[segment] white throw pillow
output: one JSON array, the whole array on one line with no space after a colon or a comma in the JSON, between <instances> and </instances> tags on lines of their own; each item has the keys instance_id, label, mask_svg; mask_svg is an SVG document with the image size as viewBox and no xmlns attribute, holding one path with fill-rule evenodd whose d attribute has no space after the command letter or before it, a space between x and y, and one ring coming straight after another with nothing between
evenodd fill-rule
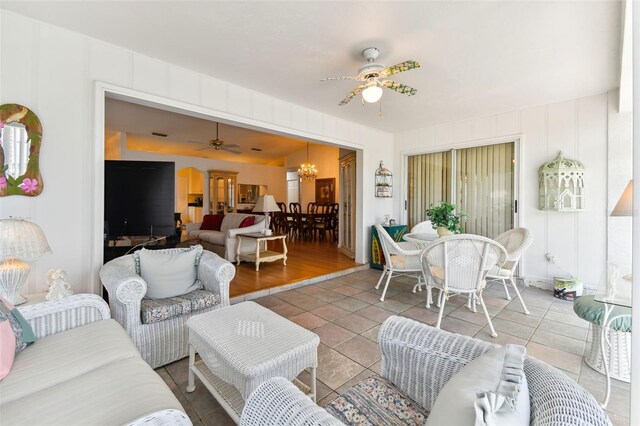
<instances>
[{"instance_id":1,"label":"white throw pillow","mask_svg":"<svg viewBox=\"0 0 640 426\"><path fill-rule=\"evenodd\" d=\"M147 292L145 297L153 299L161 299L178 296L200 289L202 285L197 278L197 269L202 253L202 246L198 245L185 249L149 250L144 248L136 252L136 265L139 269L139 274L147 284Z\"/></svg>"},{"instance_id":2,"label":"white throw pillow","mask_svg":"<svg viewBox=\"0 0 640 426\"><path fill-rule=\"evenodd\" d=\"M425 425L457 425L494 426L503 425L507 426L530 425L530 401L528 388L523 368L525 348L517 345L507 345L489 351L469 363L449 380L440 392Z\"/></svg>"}]
</instances>

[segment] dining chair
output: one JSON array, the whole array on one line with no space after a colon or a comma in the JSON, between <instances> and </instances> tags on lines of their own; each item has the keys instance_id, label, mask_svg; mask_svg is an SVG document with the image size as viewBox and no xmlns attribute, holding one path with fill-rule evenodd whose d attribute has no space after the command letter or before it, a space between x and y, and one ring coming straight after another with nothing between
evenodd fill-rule
<instances>
[{"instance_id":1,"label":"dining chair","mask_svg":"<svg viewBox=\"0 0 640 426\"><path fill-rule=\"evenodd\" d=\"M375 224L381 246L385 260L383 271L374 289L379 289L381 283L386 274L387 277L380 301L384 301L390 280L393 276L409 276L417 278L419 285L423 280L423 274L420 259L422 248L417 245L410 243L402 243L402 246L397 243L380 224ZM427 285L428 299L430 299L431 290L429 285Z\"/></svg>"},{"instance_id":2,"label":"dining chair","mask_svg":"<svg viewBox=\"0 0 640 426\"><path fill-rule=\"evenodd\" d=\"M495 267L487 274L487 279L492 280L500 280L504 287L507 299L511 300L506 280L509 280L523 308L525 314L530 314L516 284L514 274L520 259L524 253L533 242L533 234L526 228L516 228L507 231L496 237L495 241L502 245L505 249L507 253L507 258L505 264L499 267Z\"/></svg>"},{"instance_id":3,"label":"dining chair","mask_svg":"<svg viewBox=\"0 0 640 426\"><path fill-rule=\"evenodd\" d=\"M497 265L503 265L507 258L507 253L503 246L495 241L485 237L468 234L441 237L432 243L423 250L419 257L425 281L429 283L427 289L431 292L431 287L439 289L440 293L438 299L439 313L436 328L440 328L445 305L448 298L457 295L465 295L474 301L479 300L493 337L497 336L483 298L482 293L486 285L486 278L489 271ZM428 295L426 307L430 307L431 300ZM474 302L472 312L476 312Z\"/></svg>"}]
</instances>

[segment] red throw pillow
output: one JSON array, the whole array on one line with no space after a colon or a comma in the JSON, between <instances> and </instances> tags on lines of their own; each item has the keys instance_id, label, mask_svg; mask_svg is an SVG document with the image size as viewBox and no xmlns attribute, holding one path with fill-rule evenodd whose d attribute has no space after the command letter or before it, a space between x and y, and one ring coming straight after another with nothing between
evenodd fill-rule
<instances>
[{"instance_id":1,"label":"red throw pillow","mask_svg":"<svg viewBox=\"0 0 640 426\"><path fill-rule=\"evenodd\" d=\"M223 215L206 215L203 217L203 221L201 225L200 230L211 230L220 231L222 222L224 217Z\"/></svg>"},{"instance_id":2,"label":"red throw pillow","mask_svg":"<svg viewBox=\"0 0 640 426\"><path fill-rule=\"evenodd\" d=\"M241 228L248 227L253 225L255 221L255 216L248 216L241 222L239 227Z\"/></svg>"}]
</instances>

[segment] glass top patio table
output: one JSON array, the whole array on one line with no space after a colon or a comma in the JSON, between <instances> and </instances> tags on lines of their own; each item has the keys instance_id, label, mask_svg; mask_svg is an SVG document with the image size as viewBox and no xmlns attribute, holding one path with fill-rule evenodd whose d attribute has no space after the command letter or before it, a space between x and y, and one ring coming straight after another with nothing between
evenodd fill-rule
<instances>
[{"instance_id":1,"label":"glass top patio table","mask_svg":"<svg viewBox=\"0 0 640 426\"><path fill-rule=\"evenodd\" d=\"M403 236L403 239L406 241L423 245L426 245L438 238L438 234L426 233L408 233Z\"/></svg>"}]
</instances>

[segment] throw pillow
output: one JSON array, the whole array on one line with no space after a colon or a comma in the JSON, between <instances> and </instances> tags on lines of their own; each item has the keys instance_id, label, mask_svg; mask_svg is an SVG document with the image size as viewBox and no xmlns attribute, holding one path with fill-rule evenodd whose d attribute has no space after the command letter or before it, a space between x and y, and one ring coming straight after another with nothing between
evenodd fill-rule
<instances>
[{"instance_id":1,"label":"throw pillow","mask_svg":"<svg viewBox=\"0 0 640 426\"><path fill-rule=\"evenodd\" d=\"M457 425L494 426L503 425L507 426L530 425L530 405L528 388L523 368L525 348L517 345L507 345L489 351L469 363L449 380L439 393L427 421L426 425L442 425L446 424Z\"/></svg>"},{"instance_id":2,"label":"throw pillow","mask_svg":"<svg viewBox=\"0 0 640 426\"><path fill-rule=\"evenodd\" d=\"M241 228L248 227L253 225L255 221L255 216L248 216L241 222L239 228Z\"/></svg>"},{"instance_id":3,"label":"throw pillow","mask_svg":"<svg viewBox=\"0 0 640 426\"><path fill-rule=\"evenodd\" d=\"M201 225L200 230L211 230L220 231L222 222L224 217L223 215L206 215L203 217L203 221Z\"/></svg>"},{"instance_id":4,"label":"throw pillow","mask_svg":"<svg viewBox=\"0 0 640 426\"><path fill-rule=\"evenodd\" d=\"M201 244L183 249L149 250L144 248L138 251L136 265L139 269L139 274L147 282L147 292L145 297L153 299L161 299L183 295L202 288L202 284L197 278L197 269L203 249Z\"/></svg>"},{"instance_id":5,"label":"throw pillow","mask_svg":"<svg viewBox=\"0 0 640 426\"><path fill-rule=\"evenodd\" d=\"M12 367L16 352L16 339L13 333L11 325L8 318L4 315L0 313L0 348L3 348L0 351L0 380L1 380L8 375Z\"/></svg>"},{"instance_id":6,"label":"throw pillow","mask_svg":"<svg viewBox=\"0 0 640 426\"><path fill-rule=\"evenodd\" d=\"M33 343L36 339L32 328L17 309L4 298L0 297L0 314L8 320L15 338L15 353L22 351L28 344Z\"/></svg>"}]
</instances>

